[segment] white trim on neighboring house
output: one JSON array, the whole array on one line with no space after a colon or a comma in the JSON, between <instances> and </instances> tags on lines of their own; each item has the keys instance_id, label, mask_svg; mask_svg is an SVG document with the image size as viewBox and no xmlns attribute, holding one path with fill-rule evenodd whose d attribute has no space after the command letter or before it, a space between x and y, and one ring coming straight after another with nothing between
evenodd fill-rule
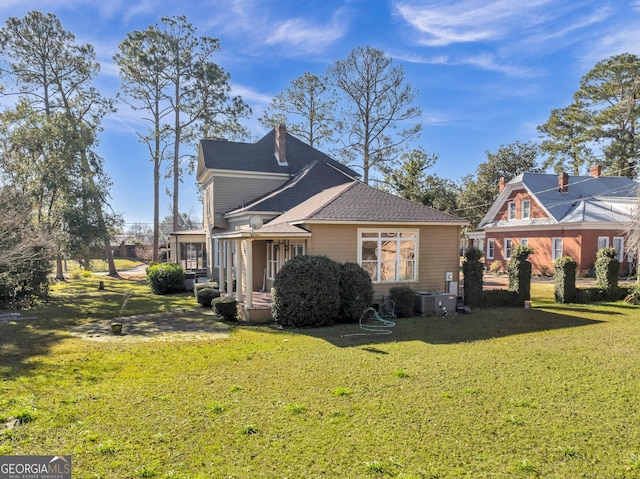
<instances>
[{"instance_id":1,"label":"white trim on neighboring house","mask_svg":"<svg viewBox=\"0 0 640 479\"><path fill-rule=\"evenodd\" d=\"M507 219L509 220L516 219L517 213L517 206L515 201L511 201L507 202Z\"/></svg>"},{"instance_id":2,"label":"white trim on neighboring house","mask_svg":"<svg viewBox=\"0 0 640 479\"><path fill-rule=\"evenodd\" d=\"M531 205L531 200L522 200L521 203L521 219L530 219ZM527 205L525 209L525 204ZM526 216L525 214L526 211Z\"/></svg>"},{"instance_id":3,"label":"white trim on neighboring house","mask_svg":"<svg viewBox=\"0 0 640 479\"><path fill-rule=\"evenodd\" d=\"M528 238L520 238L519 243L520 245L524 246L528 246Z\"/></svg>"},{"instance_id":4,"label":"white trim on neighboring house","mask_svg":"<svg viewBox=\"0 0 640 479\"><path fill-rule=\"evenodd\" d=\"M554 261L559 258L563 257L563 238L561 237L553 237L552 240L551 256L551 260ZM557 247L555 242L559 242L559 253Z\"/></svg>"},{"instance_id":5,"label":"white trim on neighboring house","mask_svg":"<svg viewBox=\"0 0 640 479\"><path fill-rule=\"evenodd\" d=\"M612 243L612 247L616 250L617 254L617 257L618 261L622 263L624 260L624 237L618 236L614 236L613 239Z\"/></svg>"},{"instance_id":6,"label":"white trim on neighboring house","mask_svg":"<svg viewBox=\"0 0 640 479\"><path fill-rule=\"evenodd\" d=\"M358 228L357 233L358 240L357 259L358 264L371 274L373 284L412 282L418 281L419 261L420 229L404 228L392 229L383 227L377 228ZM375 254L372 258L363 259L363 243L376 243ZM384 243L395 243L395 257L387 260L382 253ZM399 253L403 244L413 243L413 258L403 258ZM394 275L392 279L384 278L385 264L391 266ZM402 277L401 272L412 269L412 278ZM407 263L403 269L402 263ZM385 234L394 236L384 237ZM408 235L403 237L402 233Z\"/></svg>"},{"instance_id":7,"label":"white trim on neighboring house","mask_svg":"<svg viewBox=\"0 0 640 479\"><path fill-rule=\"evenodd\" d=\"M513 239L511 238L504 238L504 258L502 259L508 260L510 259L513 251Z\"/></svg>"},{"instance_id":8,"label":"white trim on neighboring house","mask_svg":"<svg viewBox=\"0 0 640 479\"><path fill-rule=\"evenodd\" d=\"M486 258L489 259L494 259L495 257L495 238L487 238L486 249Z\"/></svg>"},{"instance_id":9,"label":"white trim on neighboring house","mask_svg":"<svg viewBox=\"0 0 640 479\"><path fill-rule=\"evenodd\" d=\"M598 237L597 250L599 250L603 248L608 248L609 246L609 237L607 236L600 236Z\"/></svg>"}]
</instances>

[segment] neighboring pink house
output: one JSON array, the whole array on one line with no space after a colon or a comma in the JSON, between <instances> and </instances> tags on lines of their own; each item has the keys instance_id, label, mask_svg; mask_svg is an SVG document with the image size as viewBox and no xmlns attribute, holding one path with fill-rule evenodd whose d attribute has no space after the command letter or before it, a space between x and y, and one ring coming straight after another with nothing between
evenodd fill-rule
<instances>
[{"instance_id":1,"label":"neighboring pink house","mask_svg":"<svg viewBox=\"0 0 640 479\"><path fill-rule=\"evenodd\" d=\"M530 258L535 273L553 272L553 260L563 256L571 256L576 260L578 272L592 272L596 258L596 252L603 247L612 247L617 250L622 274L628 273L635 266L635 258L625 250L625 232L631 220L631 214L636 203L637 184L631 178L601 176L600 166L592 166L589 176L577 176L531 173L523 173L507 183L501 180L499 196L477 228L484 230L484 244L486 267L498 260L504 269L512 251L517 244L526 244L534 249L534 253Z\"/></svg>"}]
</instances>

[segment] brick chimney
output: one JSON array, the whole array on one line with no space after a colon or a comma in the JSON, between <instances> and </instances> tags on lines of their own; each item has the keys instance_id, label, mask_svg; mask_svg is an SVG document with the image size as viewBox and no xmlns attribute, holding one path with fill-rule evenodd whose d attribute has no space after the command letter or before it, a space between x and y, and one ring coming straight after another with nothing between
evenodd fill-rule
<instances>
[{"instance_id":1,"label":"brick chimney","mask_svg":"<svg viewBox=\"0 0 640 479\"><path fill-rule=\"evenodd\" d=\"M283 124L278 124L275 128L275 156L280 166L287 166L286 155L286 126Z\"/></svg>"},{"instance_id":2,"label":"brick chimney","mask_svg":"<svg viewBox=\"0 0 640 479\"><path fill-rule=\"evenodd\" d=\"M589 175L595 178L600 178L601 174L601 165L591 165L589 171Z\"/></svg>"},{"instance_id":3,"label":"brick chimney","mask_svg":"<svg viewBox=\"0 0 640 479\"><path fill-rule=\"evenodd\" d=\"M568 192L569 175L565 172L564 172L559 175L558 180L558 187L560 192Z\"/></svg>"},{"instance_id":4,"label":"brick chimney","mask_svg":"<svg viewBox=\"0 0 640 479\"><path fill-rule=\"evenodd\" d=\"M503 177L501 177L499 181L499 193L500 193L504 190L505 186L505 178Z\"/></svg>"}]
</instances>

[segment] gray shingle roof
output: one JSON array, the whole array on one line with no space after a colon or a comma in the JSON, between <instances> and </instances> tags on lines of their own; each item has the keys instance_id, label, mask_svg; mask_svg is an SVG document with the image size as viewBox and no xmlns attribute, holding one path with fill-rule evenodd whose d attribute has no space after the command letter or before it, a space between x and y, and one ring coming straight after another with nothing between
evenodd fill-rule
<instances>
[{"instance_id":1,"label":"gray shingle roof","mask_svg":"<svg viewBox=\"0 0 640 479\"><path fill-rule=\"evenodd\" d=\"M275 156L275 130L271 130L268 134L255 143L232 142L217 140L201 140L200 144L206 168L212 169L287 174L295 174L314 161L321 161L329 163L350 176L360 177L358 173L334 160L324 153L308 145L287 133L285 142L287 166L280 166Z\"/></svg>"}]
</instances>

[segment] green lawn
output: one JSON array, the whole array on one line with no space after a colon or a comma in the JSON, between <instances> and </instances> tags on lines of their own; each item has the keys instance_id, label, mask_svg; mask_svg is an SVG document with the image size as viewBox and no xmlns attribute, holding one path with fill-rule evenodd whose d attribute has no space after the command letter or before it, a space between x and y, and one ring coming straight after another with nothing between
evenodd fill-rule
<instances>
[{"instance_id":1,"label":"green lawn","mask_svg":"<svg viewBox=\"0 0 640 479\"><path fill-rule=\"evenodd\" d=\"M469 315L399 320L393 334L385 336L343 336L358 332L356 325L285 331L262 327L236 327L226 339L130 342L123 341L95 342L71 336L68 331L85 322L118 316L124 294L133 294L126 305L125 314L193 307L190 296L152 297L141 283L104 278L108 291L98 293L94 277L55 286L52 304L26 313L43 319L0 323L0 455L72 454L75 478L511 478L515 477L574 478L640 478L640 340L640 310L623 302L590 306L553 304L551 284L533 284L533 309L478 310Z\"/></svg>"}]
</instances>

